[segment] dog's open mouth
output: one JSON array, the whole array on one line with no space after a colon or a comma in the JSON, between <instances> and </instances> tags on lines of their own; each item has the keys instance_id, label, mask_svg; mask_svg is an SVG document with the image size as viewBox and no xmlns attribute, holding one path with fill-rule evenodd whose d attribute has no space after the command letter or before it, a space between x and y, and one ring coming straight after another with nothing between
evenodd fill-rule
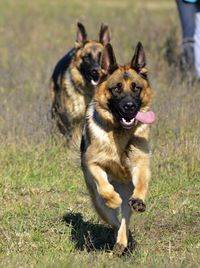
<instances>
[{"instance_id":1,"label":"dog's open mouth","mask_svg":"<svg viewBox=\"0 0 200 268\"><path fill-rule=\"evenodd\" d=\"M92 75L91 76L90 81L93 86L97 86L98 85L100 81L100 77L99 73L97 73Z\"/></svg>"},{"instance_id":2,"label":"dog's open mouth","mask_svg":"<svg viewBox=\"0 0 200 268\"><path fill-rule=\"evenodd\" d=\"M97 80L91 79L91 83L93 86L97 86L99 83L99 79Z\"/></svg>"},{"instance_id":3,"label":"dog's open mouth","mask_svg":"<svg viewBox=\"0 0 200 268\"><path fill-rule=\"evenodd\" d=\"M138 112L135 117L134 117L130 119L125 119L123 116L120 120L120 122L123 128L129 129L132 128L136 120L137 120L142 123L147 124L152 124L155 120L156 119L155 114L153 111L149 111L147 112Z\"/></svg>"},{"instance_id":4,"label":"dog's open mouth","mask_svg":"<svg viewBox=\"0 0 200 268\"><path fill-rule=\"evenodd\" d=\"M131 128L134 124L135 120L135 117L133 118L129 120L130 119L121 118L120 122L123 127L127 129Z\"/></svg>"}]
</instances>

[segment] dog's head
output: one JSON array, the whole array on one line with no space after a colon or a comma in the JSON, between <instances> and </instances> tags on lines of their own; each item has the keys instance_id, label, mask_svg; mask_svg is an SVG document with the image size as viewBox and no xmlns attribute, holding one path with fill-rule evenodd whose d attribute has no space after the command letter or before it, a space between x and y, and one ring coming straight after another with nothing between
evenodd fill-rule
<instances>
[{"instance_id":1,"label":"dog's head","mask_svg":"<svg viewBox=\"0 0 200 268\"><path fill-rule=\"evenodd\" d=\"M106 44L110 42L110 33L107 25L102 24L100 30L99 35L99 39L98 41L92 40L88 40L87 37L87 33L84 26L80 22L76 25L78 26L76 41L75 45L77 50L74 61L75 61L76 66L79 70L83 76L86 81L94 86L95 86L99 83L101 76L101 68L100 63L103 49Z\"/></svg>"},{"instance_id":2,"label":"dog's head","mask_svg":"<svg viewBox=\"0 0 200 268\"><path fill-rule=\"evenodd\" d=\"M130 64L122 66L118 65L111 45L107 44L103 52L102 59L102 66L105 75L105 79L99 86L95 96L95 101L98 112L102 115L104 119L113 124L127 129L132 128L135 123L135 118L145 123L151 120L152 114L145 113L141 113L141 111L147 112L150 101L151 103L152 92L148 81L147 74L144 50L142 44L139 42L136 47L135 52Z\"/></svg>"}]
</instances>

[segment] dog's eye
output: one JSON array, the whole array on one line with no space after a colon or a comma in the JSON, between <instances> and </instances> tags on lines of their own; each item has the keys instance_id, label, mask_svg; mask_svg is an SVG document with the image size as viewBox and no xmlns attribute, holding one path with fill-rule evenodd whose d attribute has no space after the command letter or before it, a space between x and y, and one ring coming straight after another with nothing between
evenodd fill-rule
<instances>
[{"instance_id":1,"label":"dog's eye","mask_svg":"<svg viewBox=\"0 0 200 268\"><path fill-rule=\"evenodd\" d=\"M118 83L113 87L112 88L113 93L121 93L122 89L122 83Z\"/></svg>"},{"instance_id":2,"label":"dog's eye","mask_svg":"<svg viewBox=\"0 0 200 268\"><path fill-rule=\"evenodd\" d=\"M131 85L131 90L135 93L140 93L140 92L142 88L140 86L136 85L137 84L133 82Z\"/></svg>"},{"instance_id":3,"label":"dog's eye","mask_svg":"<svg viewBox=\"0 0 200 268\"><path fill-rule=\"evenodd\" d=\"M87 53L84 57L84 61L86 62L90 62L91 56L90 52L88 55Z\"/></svg>"}]
</instances>

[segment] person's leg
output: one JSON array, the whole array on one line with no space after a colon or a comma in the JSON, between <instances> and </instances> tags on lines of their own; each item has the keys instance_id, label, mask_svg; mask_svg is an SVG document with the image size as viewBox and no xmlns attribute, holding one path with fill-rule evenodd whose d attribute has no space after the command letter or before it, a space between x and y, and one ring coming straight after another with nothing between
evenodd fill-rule
<instances>
[{"instance_id":1,"label":"person's leg","mask_svg":"<svg viewBox=\"0 0 200 268\"><path fill-rule=\"evenodd\" d=\"M199 79L200 81L200 4L199 1L197 5L196 20L196 25L194 37L195 43L194 47L195 59L195 67L197 79Z\"/></svg>"},{"instance_id":2,"label":"person's leg","mask_svg":"<svg viewBox=\"0 0 200 268\"><path fill-rule=\"evenodd\" d=\"M180 66L182 71L187 72L193 72L194 70L194 39L195 25L195 21L196 5L191 3L187 3L182 0L176 0L177 6L179 13L182 29L182 36L181 53L181 57Z\"/></svg>"},{"instance_id":3,"label":"person's leg","mask_svg":"<svg viewBox=\"0 0 200 268\"><path fill-rule=\"evenodd\" d=\"M182 0L176 0L178 10L180 18L182 29L183 40L186 39L194 40L193 39L193 38L195 30L195 16L196 8L195 4L189 3L187 3Z\"/></svg>"}]
</instances>

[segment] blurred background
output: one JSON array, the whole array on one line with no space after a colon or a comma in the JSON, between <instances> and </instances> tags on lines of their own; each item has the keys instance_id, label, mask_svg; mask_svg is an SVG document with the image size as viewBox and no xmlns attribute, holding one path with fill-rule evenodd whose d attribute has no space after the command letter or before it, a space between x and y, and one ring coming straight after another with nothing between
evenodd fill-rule
<instances>
[{"instance_id":1,"label":"blurred background","mask_svg":"<svg viewBox=\"0 0 200 268\"><path fill-rule=\"evenodd\" d=\"M65 0L37 0L33 1L19 0L0 0L0 160L0 223L0 264L24 267L32 267L41 263L53 263L57 259L74 267L81 265L86 268L93 261L101 267L108 265L133 267L133 262L142 265L160 263L182 265L186 267L198 265L199 261L198 253L200 245L200 212L199 208L200 166L200 107L199 103L200 95L199 83L190 84L181 74L178 67L181 30L175 1L140 0L94 0ZM48 84L54 67L58 60L74 46L78 20L85 25L90 39L96 39L102 22L107 23L110 27L113 46L119 63L126 63L130 61L137 42L141 41L145 49L150 80L154 94L153 107L158 119L152 128L151 134L152 152L152 179L147 203L148 209L144 215L134 215L132 222L132 229L139 244L138 251L124 261L115 259L103 253L86 254L87 248L104 248L105 242L98 229L99 220L91 207L80 169L74 166L66 147L64 138L58 134L49 116L50 104L48 93ZM59 219L67 210L74 215L80 213L78 229L74 229L73 224L69 226ZM73 231L78 232L78 236L73 237Z\"/></svg>"}]
</instances>

